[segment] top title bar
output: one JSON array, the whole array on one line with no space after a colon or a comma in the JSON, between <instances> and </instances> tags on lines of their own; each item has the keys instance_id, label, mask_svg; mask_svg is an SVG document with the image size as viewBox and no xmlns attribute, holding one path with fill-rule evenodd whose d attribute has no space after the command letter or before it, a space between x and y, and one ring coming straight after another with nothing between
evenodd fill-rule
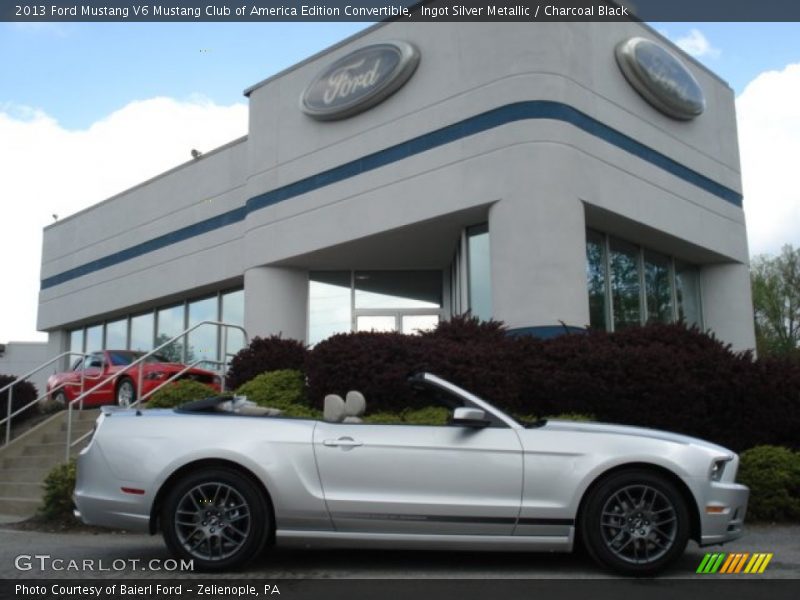
<instances>
[{"instance_id":1,"label":"top title bar","mask_svg":"<svg viewBox=\"0 0 800 600\"><path fill-rule=\"evenodd\" d=\"M523 22L530 21L614 21L637 20L652 22L667 21L793 21L800 21L800 1L793 0L545 0L540 2L528 0L439 0L416 2L405 0L310 0L306 3L288 0L164 0L149 3L145 0L47 0L32 2L9 0L0 5L0 20L14 22L125 22L185 22L189 21L250 22L284 21L305 22L343 21L374 22L392 20L425 21Z\"/></svg>"}]
</instances>

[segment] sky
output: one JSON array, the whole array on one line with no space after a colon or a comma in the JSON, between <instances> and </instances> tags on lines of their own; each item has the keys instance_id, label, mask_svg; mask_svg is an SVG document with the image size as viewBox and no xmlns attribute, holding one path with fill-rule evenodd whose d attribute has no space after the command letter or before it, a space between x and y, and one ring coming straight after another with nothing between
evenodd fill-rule
<instances>
[{"instance_id":1,"label":"sky","mask_svg":"<svg viewBox=\"0 0 800 600\"><path fill-rule=\"evenodd\" d=\"M191 23L0 23L0 181L0 275L0 343L47 339L35 328L43 227L190 159L189 148L207 151L247 133L247 104L242 90L367 26L359 23ZM793 177L800 155L800 23L652 23L654 27L727 81L735 93L750 255L777 254L786 242L800 247L800 189Z\"/></svg>"}]
</instances>

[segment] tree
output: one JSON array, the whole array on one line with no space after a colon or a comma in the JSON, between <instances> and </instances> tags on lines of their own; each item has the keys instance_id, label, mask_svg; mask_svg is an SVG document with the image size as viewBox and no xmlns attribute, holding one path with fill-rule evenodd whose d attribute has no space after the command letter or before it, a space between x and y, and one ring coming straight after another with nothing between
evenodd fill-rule
<instances>
[{"instance_id":1,"label":"tree","mask_svg":"<svg viewBox=\"0 0 800 600\"><path fill-rule=\"evenodd\" d=\"M196 359L193 347L188 345L185 360L183 356L183 344L179 341L177 341L161 349L158 353L171 362L190 364ZM166 342L172 337L165 334L159 334L155 340L155 348ZM184 340L187 338L184 335Z\"/></svg>"},{"instance_id":2,"label":"tree","mask_svg":"<svg viewBox=\"0 0 800 600\"><path fill-rule=\"evenodd\" d=\"M800 355L800 248L795 249L790 245L785 245L777 257L762 255L755 258L751 266L751 276L757 344L757 349L760 355Z\"/></svg>"}]
</instances>

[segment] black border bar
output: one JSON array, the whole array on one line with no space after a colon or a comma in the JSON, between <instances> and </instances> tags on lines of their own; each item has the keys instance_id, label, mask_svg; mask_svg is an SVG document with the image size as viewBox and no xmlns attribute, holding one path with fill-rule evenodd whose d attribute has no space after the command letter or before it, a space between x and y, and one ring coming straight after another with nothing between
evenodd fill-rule
<instances>
[{"instance_id":1,"label":"black border bar","mask_svg":"<svg viewBox=\"0 0 800 600\"><path fill-rule=\"evenodd\" d=\"M67 600L88 598L137 600L172 599L194 600L212 599L260 600L276 598L283 600L353 600L387 598L412 598L416 600L486 600L490 598L514 599L613 600L632 596L654 600L721 598L727 600L754 599L787 600L796 598L800 587L798 580L777 580L749 579L743 576L727 578L711 576L697 579L597 579L573 580L481 579L416 579L394 580L368 579L209 579L56 579L0 580L0 600ZM79 591L90 588L94 590L102 588L100 594ZM126 594L118 593L126 585Z\"/></svg>"},{"instance_id":2,"label":"black border bar","mask_svg":"<svg viewBox=\"0 0 800 600\"><path fill-rule=\"evenodd\" d=\"M800 22L800 2L796 0L424 0L237 0L4 0L0 5L0 21L19 22L257 22L357 22L404 21L524 22L615 21L638 20L651 22L672 21L695 22Z\"/></svg>"}]
</instances>

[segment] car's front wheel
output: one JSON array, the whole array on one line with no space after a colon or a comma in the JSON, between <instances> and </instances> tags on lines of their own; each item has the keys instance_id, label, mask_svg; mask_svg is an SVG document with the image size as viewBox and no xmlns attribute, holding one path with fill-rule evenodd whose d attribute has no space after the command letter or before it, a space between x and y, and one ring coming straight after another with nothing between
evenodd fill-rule
<instances>
[{"instance_id":1,"label":"car's front wheel","mask_svg":"<svg viewBox=\"0 0 800 600\"><path fill-rule=\"evenodd\" d=\"M176 556L193 561L195 567L204 570L219 570L240 567L258 555L266 543L271 525L270 514L264 497L253 482L234 470L216 468L188 475L181 479L168 493L162 508L161 521L165 541L168 547Z\"/></svg>"},{"instance_id":2,"label":"car's front wheel","mask_svg":"<svg viewBox=\"0 0 800 600\"><path fill-rule=\"evenodd\" d=\"M52 395L52 400L53 404L60 408L67 408L68 400L66 394L63 390L59 390Z\"/></svg>"},{"instance_id":3,"label":"car's front wheel","mask_svg":"<svg viewBox=\"0 0 800 600\"><path fill-rule=\"evenodd\" d=\"M116 388L115 399L117 405L123 408L128 408L136 399L136 390L133 381L128 378L123 378L118 384Z\"/></svg>"},{"instance_id":4,"label":"car's front wheel","mask_svg":"<svg viewBox=\"0 0 800 600\"><path fill-rule=\"evenodd\" d=\"M579 525L585 546L591 556L602 565L627 575L648 576L659 572L675 560L684 552L689 536L689 515L685 500L672 482L660 474L646 470L636 469L615 473L602 480L589 493L582 512Z\"/></svg>"}]
</instances>

